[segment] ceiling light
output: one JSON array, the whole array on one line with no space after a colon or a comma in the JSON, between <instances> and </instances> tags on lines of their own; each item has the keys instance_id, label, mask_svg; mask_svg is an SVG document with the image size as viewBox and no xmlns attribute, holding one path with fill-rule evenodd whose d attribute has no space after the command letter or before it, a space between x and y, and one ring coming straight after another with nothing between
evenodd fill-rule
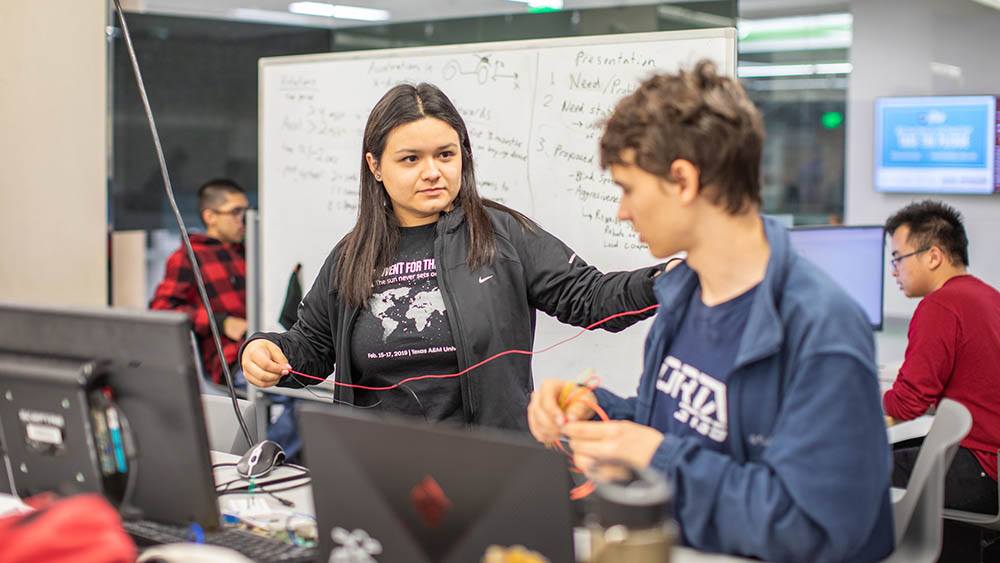
<instances>
[{"instance_id":1,"label":"ceiling light","mask_svg":"<svg viewBox=\"0 0 1000 563\"><path fill-rule=\"evenodd\" d=\"M289 4L289 11L293 13L341 19L368 21L385 21L390 19L390 12L383 10L342 5L336 5L322 2L302 1Z\"/></svg>"},{"instance_id":2,"label":"ceiling light","mask_svg":"<svg viewBox=\"0 0 1000 563\"><path fill-rule=\"evenodd\" d=\"M761 19L741 19L738 24L738 46L741 53L839 49L849 48L852 42L853 16L848 13Z\"/></svg>"},{"instance_id":3,"label":"ceiling light","mask_svg":"<svg viewBox=\"0 0 1000 563\"><path fill-rule=\"evenodd\" d=\"M739 66L737 73L739 78L754 78L823 75L851 74L852 63L822 63L820 64L798 64L776 65L757 65Z\"/></svg>"},{"instance_id":4,"label":"ceiling light","mask_svg":"<svg viewBox=\"0 0 1000 563\"><path fill-rule=\"evenodd\" d=\"M983 5L989 7L1000 10L1000 0L973 0L973 1Z\"/></svg>"},{"instance_id":5,"label":"ceiling light","mask_svg":"<svg viewBox=\"0 0 1000 563\"><path fill-rule=\"evenodd\" d=\"M526 4L531 8L538 9L561 10L564 4L563 0L507 0L509 1Z\"/></svg>"}]
</instances>

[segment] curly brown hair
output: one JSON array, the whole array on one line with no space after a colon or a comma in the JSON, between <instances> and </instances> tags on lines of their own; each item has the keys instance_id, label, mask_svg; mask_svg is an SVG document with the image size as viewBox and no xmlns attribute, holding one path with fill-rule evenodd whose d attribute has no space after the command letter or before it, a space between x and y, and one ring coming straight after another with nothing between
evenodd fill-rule
<instances>
[{"instance_id":1,"label":"curly brown hair","mask_svg":"<svg viewBox=\"0 0 1000 563\"><path fill-rule=\"evenodd\" d=\"M682 70L675 74L654 75L643 82L636 91L620 100L606 123L600 146L602 168L625 163L623 153L630 149L634 151L635 164L645 171L672 181L669 168L676 159L688 160L700 170L700 189L713 204L720 205L730 214L738 214L761 202L760 165L764 135L762 117L736 79L719 75L714 64L703 59L691 70Z\"/></svg>"}]
</instances>

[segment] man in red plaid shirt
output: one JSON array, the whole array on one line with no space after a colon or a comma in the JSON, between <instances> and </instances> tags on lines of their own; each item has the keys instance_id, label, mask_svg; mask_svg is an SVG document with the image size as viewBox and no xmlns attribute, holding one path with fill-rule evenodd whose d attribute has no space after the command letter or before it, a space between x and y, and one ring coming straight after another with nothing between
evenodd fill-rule
<instances>
[{"instance_id":1,"label":"man in red plaid shirt","mask_svg":"<svg viewBox=\"0 0 1000 563\"><path fill-rule=\"evenodd\" d=\"M216 179L205 183L198 191L200 214L205 227L205 234L190 234L190 240L199 264L222 341L222 347L226 362L232 366L246 333L246 275L245 252L243 243L245 232L244 217L249 205L245 190L233 181L226 179ZM150 309L183 311L191 317L201 353L204 370L215 383L224 383L222 370L211 334L207 312L201 301L188 255L183 246L168 258L164 279L160 283L150 304Z\"/></svg>"}]
</instances>

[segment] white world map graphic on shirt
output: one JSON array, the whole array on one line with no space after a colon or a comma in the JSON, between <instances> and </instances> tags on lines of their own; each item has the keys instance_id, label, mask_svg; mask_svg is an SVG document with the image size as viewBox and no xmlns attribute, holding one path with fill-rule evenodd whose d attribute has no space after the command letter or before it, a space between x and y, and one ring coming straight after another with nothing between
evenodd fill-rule
<instances>
[{"instance_id":1,"label":"white world map graphic on shirt","mask_svg":"<svg viewBox=\"0 0 1000 563\"><path fill-rule=\"evenodd\" d=\"M398 328L402 320L393 318L390 310L401 303L406 301L410 294L411 288L394 288L372 295L369 306L371 312L380 322L383 329L383 342ZM409 305L404 314L405 319L413 319L417 331L421 332L428 326L431 317L435 312L444 315L446 308L439 288L429 291L422 291L415 294L409 301Z\"/></svg>"}]
</instances>

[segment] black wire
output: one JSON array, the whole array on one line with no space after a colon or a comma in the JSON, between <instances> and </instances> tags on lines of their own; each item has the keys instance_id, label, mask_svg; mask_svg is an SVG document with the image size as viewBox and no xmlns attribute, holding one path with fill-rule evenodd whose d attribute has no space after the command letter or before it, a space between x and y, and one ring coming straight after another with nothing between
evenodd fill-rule
<instances>
[{"instance_id":1,"label":"black wire","mask_svg":"<svg viewBox=\"0 0 1000 563\"><path fill-rule=\"evenodd\" d=\"M258 492L281 492L300 488L311 484L311 477L300 476L287 480L276 480L268 484L280 484L284 481L293 481L297 479L305 479L304 482L277 489L270 489L265 487L265 484L257 484L252 491L247 487L240 487L221 491L217 491L217 496L221 496L233 494L254 494Z\"/></svg>"},{"instance_id":2,"label":"black wire","mask_svg":"<svg viewBox=\"0 0 1000 563\"><path fill-rule=\"evenodd\" d=\"M295 485L293 485L277 489L269 489L265 492L273 493L277 493L295 490L310 484L311 483L306 483Z\"/></svg>"},{"instance_id":3,"label":"black wire","mask_svg":"<svg viewBox=\"0 0 1000 563\"><path fill-rule=\"evenodd\" d=\"M349 402L337 399L334 392L331 396L330 399L333 403L361 409L371 409L377 407L382 403L381 399L377 402L371 405L359 405ZM303 388L319 401L326 402L325 398L318 395L310 389L311 385L304 383L294 374L289 374L296 382L303 386Z\"/></svg>"},{"instance_id":4,"label":"black wire","mask_svg":"<svg viewBox=\"0 0 1000 563\"><path fill-rule=\"evenodd\" d=\"M273 484L278 484L300 479L309 478L311 472L308 468L295 464L286 464L283 466L298 470L299 474L254 483L255 488L266 486ZM249 480L241 477L223 483L216 486L217 492L228 491L238 491L249 490ZM234 489L229 489L228 486L238 482L246 482L248 484Z\"/></svg>"},{"instance_id":5,"label":"black wire","mask_svg":"<svg viewBox=\"0 0 1000 563\"><path fill-rule=\"evenodd\" d=\"M248 444L255 444L239 408L232 376L226 363L218 330L199 266L182 217L176 203L159 136L138 63L120 0L113 0L121 24L129 58L148 122L160 168L165 192L176 221L191 264L199 294L205 307L212 336L223 371L236 417Z\"/></svg>"},{"instance_id":6,"label":"black wire","mask_svg":"<svg viewBox=\"0 0 1000 563\"><path fill-rule=\"evenodd\" d=\"M291 501L284 498L278 496L271 491L266 490L262 490L262 492L273 498L287 508L295 506L295 503Z\"/></svg>"},{"instance_id":7,"label":"black wire","mask_svg":"<svg viewBox=\"0 0 1000 563\"><path fill-rule=\"evenodd\" d=\"M427 417L427 413L417 395L410 388L405 385L399 385L399 388L403 389L407 391L412 395L416 402L423 418L425 422L429 422Z\"/></svg>"},{"instance_id":8,"label":"black wire","mask_svg":"<svg viewBox=\"0 0 1000 563\"><path fill-rule=\"evenodd\" d=\"M308 392L319 401L325 402L324 398L318 395L310 389L311 385L304 383L293 373L288 374L299 384L302 385L302 389L306 390ZM336 403L336 399L331 397Z\"/></svg>"},{"instance_id":9,"label":"black wire","mask_svg":"<svg viewBox=\"0 0 1000 563\"><path fill-rule=\"evenodd\" d=\"M256 494L257 492L268 493L277 493L295 490L310 484L310 482L306 482L277 489L263 489L258 487L252 492L245 490L236 489L227 491L219 492L218 495L220 496L234 494Z\"/></svg>"},{"instance_id":10,"label":"black wire","mask_svg":"<svg viewBox=\"0 0 1000 563\"><path fill-rule=\"evenodd\" d=\"M269 491L264 489L260 489L252 492L246 491L225 491L217 494L221 496L229 494L259 494L257 493L265 494L273 498L287 508L296 506L294 502L278 496L274 493L275 491ZM276 492L281 492L298 488L309 484L305 483L300 485L297 485L276 491Z\"/></svg>"},{"instance_id":11,"label":"black wire","mask_svg":"<svg viewBox=\"0 0 1000 563\"><path fill-rule=\"evenodd\" d=\"M304 481L301 483L297 483L293 488L298 487L302 487L312 482L312 477L305 475L297 475L294 477L290 477L283 479L274 479L265 483L255 483L252 492L249 484L231 488L227 488L214 491L219 495L226 495L234 493L251 493L258 490L263 490L272 485L280 485L285 483L289 483L297 481Z\"/></svg>"}]
</instances>

